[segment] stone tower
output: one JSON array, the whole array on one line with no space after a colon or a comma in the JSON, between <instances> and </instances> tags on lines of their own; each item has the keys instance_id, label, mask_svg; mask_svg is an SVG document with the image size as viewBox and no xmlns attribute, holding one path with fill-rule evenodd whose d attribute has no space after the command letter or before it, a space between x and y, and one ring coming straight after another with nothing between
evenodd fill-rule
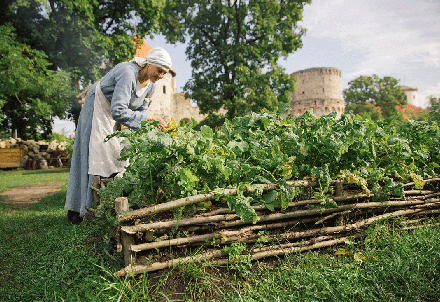
<instances>
[{"instance_id":1,"label":"stone tower","mask_svg":"<svg viewBox=\"0 0 440 302\"><path fill-rule=\"evenodd\" d=\"M402 86L402 90L406 95L408 104L415 105L413 106L418 106L417 95L418 97L418 89L407 86Z\"/></svg>"},{"instance_id":2,"label":"stone tower","mask_svg":"<svg viewBox=\"0 0 440 302\"><path fill-rule=\"evenodd\" d=\"M295 72L291 75L296 77L296 91L291 94L291 110L288 115L301 115L306 111L312 109L315 116L319 117L319 116L333 112L337 112L338 118L345 110L345 104L342 98L341 79L341 72L339 69L331 67L319 67L317 68L312 68Z\"/></svg>"}]
</instances>

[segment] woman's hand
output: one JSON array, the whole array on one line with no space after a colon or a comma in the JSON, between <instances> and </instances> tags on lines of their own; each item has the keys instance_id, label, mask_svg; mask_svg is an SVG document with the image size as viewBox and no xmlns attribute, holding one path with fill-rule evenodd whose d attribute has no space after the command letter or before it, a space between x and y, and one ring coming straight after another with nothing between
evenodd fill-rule
<instances>
[{"instance_id":1,"label":"woman's hand","mask_svg":"<svg viewBox=\"0 0 440 302\"><path fill-rule=\"evenodd\" d=\"M167 128L168 127L168 123L161 119L148 118L148 121L159 121L159 124L157 128L160 130L163 130Z\"/></svg>"},{"instance_id":2,"label":"woman's hand","mask_svg":"<svg viewBox=\"0 0 440 302\"><path fill-rule=\"evenodd\" d=\"M114 132L117 131L121 131L127 128L126 127L126 126L118 122L116 122L114 128Z\"/></svg>"},{"instance_id":3,"label":"woman's hand","mask_svg":"<svg viewBox=\"0 0 440 302\"><path fill-rule=\"evenodd\" d=\"M167 128L168 126L168 122L167 124L164 120L160 120L159 123L158 128L159 130L163 130Z\"/></svg>"}]
</instances>

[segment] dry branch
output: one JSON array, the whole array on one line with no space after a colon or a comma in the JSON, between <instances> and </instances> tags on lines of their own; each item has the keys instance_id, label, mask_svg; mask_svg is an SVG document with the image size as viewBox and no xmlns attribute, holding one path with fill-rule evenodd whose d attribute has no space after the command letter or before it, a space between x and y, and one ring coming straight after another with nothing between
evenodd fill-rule
<instances>
[{"instance_id":1,"label":"dry branch","mask_svg":"<svg viewBox=\"0 0 440 302\"><path fill-rule=\"evenodd\" d=\"M221 257L225 254L220 249L195 256L180 258L164 262L157 262L150 265L138 265L128 266L116 273L117 276L132 276L146 272L151 272L173 267L179 264L200 261L205 261ZM254 249L252 254L250 255L252 260L256 260L272 256L282 255L295 252L299 252L331 246L345 242L348 237L340 238L322 241L315 243L317 239L302 242L300 243L293 243L289 246L284 245L284 247L276 249L261 251L258 249ZM220 259L214 264L221 265L225 265L229 263L229 259ZM359 234L355 234L349 237L359 237Z\"/></svg>"},{"instance_id":2,"label":"dry branch","mask_svg":"<svg viewBox=\"0 0 440 302\"><path fill-rule=\"evenodd\" d=\"M428 190L411 190L407 191L404 191L405 195L413 196L414 195L425 195L429 194L434 193L434 191Z\"/></svg>"},{"instance_id":3,"label":"dry branch","mask_svg":"<svg viewBox=\"0 0 440 302\"><path fill-rule=\"evenodd\" d=\"M352 204L342 205L335 208L320 209L304 210L299 210L291 212L283 213L277 213L269 214L264 216L260 216L260 222L265 222L269 221L287 219L315 215L319 215L350 210L357 209L380 208L391 207L408 206L427 203L427 201L419 200L410 200L406 201L397 201L377 202L373 202ZM222 223L224 228L234 227L250 223L240 220L236 220L234 221L226 221Z\"/></svg>"},{"instance_id":4,"label":"dry branch","mask_svg":"<svg viewBox=\"0 0 440 302\"><path fill-rule=\"evenodd\" d=\"M425 184L426 183L436 181L440 181L440 178L433 178L429 179L423 180ZM411 183L403 184L403 188L404 187L415 185L415 183L413 182L409 182Z\"/></svg>"},{"instance_id":5,"label":"dry branch","mask_svg":"<svg viewBox=\"0 0 440 302\"><path fill-rule=\"evenodd\" d=\"M148 250L165 247L174 246L185 245L195 243L208 241L212 240L213 243L219 244L235 240L235 238L244 236L249 233L255 231L274 229L295 225L300 223L304 223L316 220L317 219L303 219L301 222L297 220L277 223L260 225L256 225L240 229L241 230L233 231L229 230L220 232L193 236L160 241L140 244L131 246L131 250L135 252L139 252L144 250Z\"/></svg>"},{"instance_id":6,"label":"dry branch","mask_svg":"<svg viewBox=\"0 0 440 302\"><path fill-rule=\"evenodd\" d=\"M227 230L219 232L194 236L140 244L131 246L131 250L135 252L165 247L180 245L184 245L211 240L218 244L223 244L226 242L238 241L247 242L252 242L260 237L258 234L254 233L254 231L278 228L290 225L288 223L279 223L263 225L257 225L244 228L235 231ZM405 210L401 210L377 216L348 225L332 227L328 227L296 232L286 232L280 235L267 235L266 239L270 242L277 240L293 239L321 235L326 235L340 232L344 232L360 228L373 223L381 219L388 217L393 217L416 213L422 211L423 207L428 207L436 204L430 204L418 205L420 208Z\"/></svg>"},{"instance_id":7,"label":"dry branch","mask_svg":"<svg viewBox=\"0 0 440 302\"><path fill-rule=\"evenodd\" d=\"M131 276L142 273L146 271L150 272L164 269L176 266L180 263L184 263L192 261L209 260L215 258L221 257L224 253L220 250L216 250L210 252L199 255L194 256L190 256L182 258L173 259L166 262L157 262L152 264L148 266L142 265L132 265L125 267L127 268L122 269L115 274L118 276Z\"/></svg>"},{"instance_id":8,"label":"dry branch","mask_svg":"<svg viewBox=\"0 0 440 302\"><path fill-rule=\"evenodd\" d=\"M300 210L284 213L274 213L266 215L260 215L260 222L265 222L269 221L287 219L299 217L324 214L344 211L354 209L362 209L380 207L378 208L401 206L408 206L426 203L428 201L418 200L403 200L401 201L371 202L366 203L348 204L339 206L335 208ZM239 217L235 214L228 214L224 215L217 215L205 217L199 217L184 219L177 221L172 220L145 224L140 224L132 226L122 226L121 230L129 234L135 234L136 232L140 232L157 229L170 228L177 225L182 226L194 225L207 223L220 222L220 226L224 228L248 224L251 223L239 219Z\"/></svg>"},{"instance_id":9,"label":"dry branch","mask_svg":"<svg viewBox=\"0 0 440 302\"><path fill-rule=\"evenodd\" d=\"M211 200L218 194L229 195L236 195L238 190L236 187L231 189L224 189L223 191L215 193L205 193L183 198L176 200L132 211L119 218L119 222L123 222L165 211L180 207L197 203L204 201ZM316 186L318 182L307 180L300 180L296 181L287 181L288 184L295 187L302 186ZM278 184L254 184L252 186L252 190L259 186L263 191L272 190L278 187ZM339 182L340 183L345 183L345 181L334 181L333 183Z\"/></svg>"}]
</instances>

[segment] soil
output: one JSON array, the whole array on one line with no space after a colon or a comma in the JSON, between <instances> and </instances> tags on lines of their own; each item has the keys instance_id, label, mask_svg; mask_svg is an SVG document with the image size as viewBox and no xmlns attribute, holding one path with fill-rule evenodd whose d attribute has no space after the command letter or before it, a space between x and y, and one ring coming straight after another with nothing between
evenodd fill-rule
<instances>
[{"instance_id":1,"label":"soil","mask_svg":"<svg viewBox=\"0 0 440 302\"><path fill-rule=\"evenodd\" d=\"M2 202L18 206L24 206L36 203L42 198L52 195L60 190L60 186L64 184L64 182L58 182L60 183L55 183L37 186L20 187L12 188L10 190L0 193L3 198Z\"/></svg>"}]
</instances>

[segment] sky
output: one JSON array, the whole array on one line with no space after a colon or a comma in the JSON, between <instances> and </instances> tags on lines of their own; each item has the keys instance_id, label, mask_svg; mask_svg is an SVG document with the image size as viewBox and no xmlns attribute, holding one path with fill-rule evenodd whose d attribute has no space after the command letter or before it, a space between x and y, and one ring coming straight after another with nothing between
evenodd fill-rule
<instances>
[{"instance_id":1,"label":"sky","mask_svg":"<svg viewBox=\"0 0 440 302\"><path fill-rule=\"evenodd\" d=\"M317 67L336 67L342 72L341 82L342 90L348 88L349 82L362 75L369 76L376 74L380 77L389 76L400 80L399 84L418 89L418 106L426 108L428 104L427 97L431 95L440 96L440 0L312 0L311 4L305 6L301 26L308 30L303 39L303 47L285 59L280 59L279 63L290 74L299 70ZM145 38L152 47L161 46L168 50L173 60L173 68L177 73L176 80L178 92L181 92L184 85L191 77L191 66L185 55L186 45L179 43L174 45L166 43L163 37L157 36L153 39ZM54 131L68 135L73 134L74 128L73 122L57 120L54 124Z\"/></svg>"}]
</instances>

